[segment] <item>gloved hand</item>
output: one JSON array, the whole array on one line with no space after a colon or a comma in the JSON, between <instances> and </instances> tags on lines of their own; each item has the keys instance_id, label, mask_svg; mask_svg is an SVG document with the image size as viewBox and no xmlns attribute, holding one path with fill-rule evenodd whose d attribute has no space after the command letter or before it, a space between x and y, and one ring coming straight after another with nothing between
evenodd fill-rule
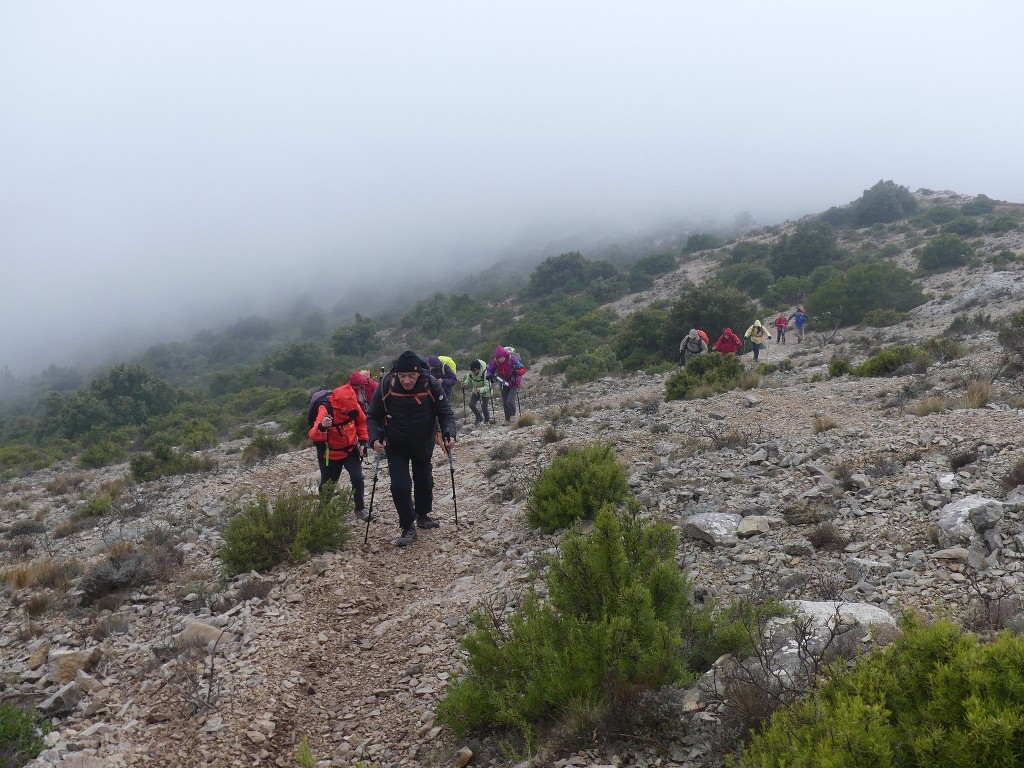
<instances>
[{"instance_id":1,"label":"gloved hand","mask_svg":"<svg viewBox=\"0 0 1024 768\"><path fill-rule=\"evenodd\" d=\"M320 423L320 428L325 431L330 428L333 424L333 420L332 416L328 413Z\"/></svg>"},{"instance_id":2,"label":"gloved hand","mask_svg":"<svg viewBox=\"0 0 1024 768\"><path fill-rule=\"evenodd\" d=\"M520 386L521 388L522 377L520 376L515 379L515 387L519 388Z\"/></svg>"},{"instance_id":3,"label":"gloved hand","mask_svg":"<svg viewBox=\"0 0 1024 768\"><path fill-rule=\"evenodd\" d=\"M369 444L368 441L364 441L360 440L358 445L361 458L366 458L368 452L368 448Z\"/></svg>"}]
</instances>

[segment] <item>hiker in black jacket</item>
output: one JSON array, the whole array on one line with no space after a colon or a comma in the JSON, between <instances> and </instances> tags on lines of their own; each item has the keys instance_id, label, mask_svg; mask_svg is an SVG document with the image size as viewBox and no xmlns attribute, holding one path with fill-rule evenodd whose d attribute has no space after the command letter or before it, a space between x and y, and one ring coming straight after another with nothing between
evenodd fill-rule
<instances>
[{"instance_id":1,"label":"hiker in black jacket","mask_svg":"<svg viewBox=\"0 0 1024 768\"><path fill-rule=\"evenodd\" d=\"M367 413L367 426L372 447L379 452L384 451L388 463L392 497L398 513L402 534L395 542L396 546L406 547L416 539L418 529L436 528L441 524L432 517L433 481L431 462L435 441L435 429L440 429L444 450L451 451L455 445L456 425L451 404L440 383L430 375L424 360L411 351L406 351L394 361L391 372L385 376L371 399Z\"/></svg>"}]
</instances>

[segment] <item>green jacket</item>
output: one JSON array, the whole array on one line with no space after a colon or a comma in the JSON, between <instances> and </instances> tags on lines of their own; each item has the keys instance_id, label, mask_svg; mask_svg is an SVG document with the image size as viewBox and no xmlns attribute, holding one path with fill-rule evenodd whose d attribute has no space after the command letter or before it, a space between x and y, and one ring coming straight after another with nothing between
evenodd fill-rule
<instances>
[{"instance_id":1,"label":"green jacket","mask_svg":"<svg viewBox=\"0 0 1024 768\"><path fill-rule=\"evenodd\" d=\"M481 360L477 360L480 365L480 370L478 374L474 374L471 370L463 380L463 386L468 390L470 394L477 394L484 398L488 398L492 396L491 384L486 378L486 363Z\"/></svg>"}]
</instances>

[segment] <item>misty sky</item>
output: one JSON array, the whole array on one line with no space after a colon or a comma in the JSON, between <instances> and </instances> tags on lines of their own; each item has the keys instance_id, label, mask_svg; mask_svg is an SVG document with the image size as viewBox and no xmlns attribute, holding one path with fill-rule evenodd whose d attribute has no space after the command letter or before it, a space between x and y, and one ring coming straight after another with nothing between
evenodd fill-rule
<instances>
[{"instance_id":1,"label":"misty sky","mask_svg":"<svg viewBox=\"0 0 1024 768\"><path fill-rule=\"evenodd\" d=\"M763 224L849 202L878 180L1024 202L1020 44L1024 2L792 2L426 2L104 1L3 0L0 13L0 361L19 373L82 360L84 352L137 336L148 337L265 307L269 297L308 289L327 308L355 287L368 303L430 270L463 263L468 271L508 247L599 229L639 232L664 218L732 217L743 210Z\"/></svg>"}]
</instances>

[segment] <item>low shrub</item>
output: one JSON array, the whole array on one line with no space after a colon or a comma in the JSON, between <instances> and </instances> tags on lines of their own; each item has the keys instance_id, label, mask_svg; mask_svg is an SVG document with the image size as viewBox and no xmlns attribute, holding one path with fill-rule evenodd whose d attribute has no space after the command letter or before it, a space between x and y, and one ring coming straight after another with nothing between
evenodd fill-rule
<instances>
[{"instance_id":1,"label":"low shrub","mask_svg":"<svg viewBox=\"0 0 1024 768\"><path fill-rule=\"evenodd\" d=\"M590 533L575 528L563 537L560 557L549 560L548 599L542 602L536 591L529 591L521 607L506 620L497 612L476 611L473 630L462 640L467 653L468 674L452 686L437 710L438 721L452 727L457 734L501 728L515 731L531 743L542 726L575 711L634 701L639 691L669 684L687 683L733 639L707 611L693 607L687 577L675 561L676 538L667 522L645 522L628 513L615 513L610 506L603 506Z\"/></svg>"},{"instance_id":2,"label":"low shrub","mask_svg":"<svg viewBox=\"0 0 1024 768\"><path fill-rule=\"evenodd\" d=\"M253 437L242 453L242 464L251 465L288 451L290 447L288 441L282 438L263 431L258 431Z\"/></svg>"},{"instance_id":3,"label":"low shrub","mask_svg":"<svg viewBox=\"0 0 1024 768\"><path fill-rule=\"evenodd\" d=\"M311 554L339 548L347 541L349 534L348 518L352 508L351 494L346 491L339 492L333 484L327 484L323 496L294 490L281 493L270 503L265 495L260 494L256 501L237 511L222 534L225 542L219 554L225 571L230 575L252 570L265 571L284 561L298 561Z\"/></svg>"},{"instance_id":4,"label":"low shrub","mask_svg":"<svg viewBox=\"0 0 1024 768\"><path fill-rule=\"evenodd\" d=\"M828 368L828 374L830 378L836 378L843 375L848 374L853 372L853 367L849 358L841 356L835 356L830 362Z\"/></svg>"},{"instance_id":5,"label":"low shrub","mask_svg":"<svg viewBox=\"0 0 1024 768\"><path fill-rule=\"evenodd\" d=\"M185 474L208 471L216 467L216 462L201 456L197 457L189 453L179 452L166 445L158 445L153 448L152 452L141 453L133 457L130 461L131 474L137 482L144 482L168 475Z\"/></svg>"},{"instance_id":6,"label":"low shrub","mask_svg":"<svg viewBox=\"0 0 1024 768\"><path fill-rule=\"evenodd\" d=\"M124 446L109 440L104 440L84 447L78 457L78 465L84 468L98 468L112 464L124 458L127 452Z\"/></svg>"},{"instance_id":7,"label":"low shrub","mask_svg":"<svg viewBox=\"0 0 1024 768\"><path fill-rule=\"evenodd\" d=\"M929 355L917 346L906 344L887 348L870 357L854 370L856 375L866 377L878 377L896 374L902 370L908 370L908 372L922 373L926 371L929 361Z\"/></svg>"},{"instance_id":8,"label":"low shrub","mask_svg":"<svg viewBox=\"0 0 1024 768\"><path fill-rule=\"evenodd\" d=\"M108 494L101 494L90 499L84 504L76 508L75 515L82 518L103 517L107 515L111 512L113 501L112 497Z\"/></svg>"},{"instance_id":9,"label":"low shrub","mask_svg":"<svg viewBox=\"0 0 1024 768\"><path fill-rule=\"evenodd\" d=\"M904 321L909 317L908 313L892 309L874 309L867 312L863 317L861 323L866 326L871 327L890 327L898 324Z\"/></svg>"},{"instance_id":10,"label":"low shrub","mask_svg":"<svg viewBox=\"0 0 1024 768\"><path fill-rule=\"evenodd\" d=\"M51 722L41 720L34 710L27 711L9 704L0 704L0 765L12 768L17 768L25 765L35 758L43 750L44 744L43 738L51 729Z\"/></svg>"},{"instance_id":11,"label":"low shrub","mask_svg":"<svg viewBox=\"0 0 1024 768\"><path fill-rule=\"evenodd\" d=\"M943 337L929 339L921 345L921 348L932 361L941 362L946 362L961 358L966 355L967 351L965 346L961 343L952 339Z\"/></svg>"},{"instance_id":12,"label":"low shrub","mask_svg":"<svg viewBox=\"0 0 1024 768\"><path fill-rule=\"evenodd\" d=\"M961 399L961 407L969 409L975 409L984 408L992 399L994 392L994 384L992 379L983 377L978 377L967 382L964 393Z\"/></svg>"},{"instance_id":13,"label":"low shrub","mask_svg":"<svg viewBox=\"0 0 1024 768\"><path fill-rule=\"evenodd\" d=\"M834 667L831 678L812 695L774 713L765 729L755 735L738 762L741 768L772 765L817 767L834 766L905 766L917 768L947 768L970 765L1004 767L1019 766L1024 758L1024 720L1024 678L1018 673L1024 663L1024 639L1005 634L986 644L944 620L927 627L905 618L902 635L882 651L858 660L847 672Z\"/></svg>"},{"instance_id":14,"label":"low shrub","mask_svg":"<svg viewBox=\"0 0 1024 768\"><path fill-rule=\"evenodd\" d=\"M165 531L154 529L145 535L139 547L129 542L121 542L113 546L105 558L91 566L82 578L82 605L89 605L110 594L147 585L158 580L165 580L173 576L184 559L183 553L177 548L175 538Z\"/></svg>"},{"instance_id":15,"label":"low shrub","mask_svg":"<svg viewBox=\"0 0 1024 768\"><path fill-rule=\"evenodd\" d=\"M526 519L531 526L549 533L568 526L580 519L593 519L600 508L606 504L619 505L629 498L627 477L624 469L617 462L611 444L598 443L581 448L572 448L565 455L556 457L531 485L526 508Z\"/></svg>"},{"instance_id":16,"label":"low shrub","mask_svg":"<svg viewBox=\"0 0 1024 768\"><path fill-rule=\"evenodd\" d=\"M697 357L689 361L686 367L681 369L666 381L665 401L669 401L692 398L699 391L714 394L738 388L741 384L741 379L746 371L743 363L737 355L723 355L715 352Z\"/></svg>"}]
</instances>

